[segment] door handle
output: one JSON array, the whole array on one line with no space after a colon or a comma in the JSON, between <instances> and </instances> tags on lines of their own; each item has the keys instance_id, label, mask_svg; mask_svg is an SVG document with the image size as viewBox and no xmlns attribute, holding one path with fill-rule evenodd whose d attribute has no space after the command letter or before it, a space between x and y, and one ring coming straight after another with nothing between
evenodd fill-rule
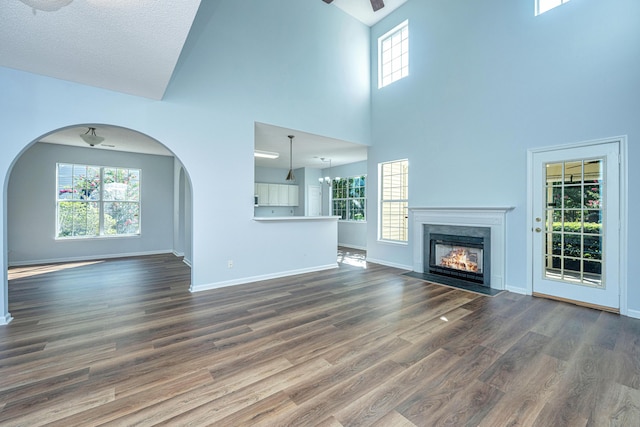
<instances>
[{"instance_id":1,"label":"door handle","mask_svg":"<svg viewBox=\"0 0 640 427\"><path fill-rule=\"evenodd\" d=\"M539 233L543 230L539 227L536 227L535 230L535 232Z\"/></svg>"}]
</instances>

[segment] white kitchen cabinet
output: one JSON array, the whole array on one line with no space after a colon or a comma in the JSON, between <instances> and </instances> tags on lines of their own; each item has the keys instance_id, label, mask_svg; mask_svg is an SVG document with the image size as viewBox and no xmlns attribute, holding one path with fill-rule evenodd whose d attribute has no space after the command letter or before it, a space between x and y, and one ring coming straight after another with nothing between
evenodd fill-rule
<instances>
[{"instance_id":1,"label":"white kitchen cabinet","mask_svg":"<svg viewBox=\"0 0 640 427\"><path fill-rule=\"evenodd\" d=\"M297 185L288 185L288 206L298 206L299 204L299 186Z\"/></svg>"},{"instance_id":2,"label":"white kitchen cabinet","mask_svg":"<svg viewBox=\"0 0 640 427\"><path fill-rule=\"evenodd\" d=\"M292 187L288 185L279 185L278 188L278 206L288 206L290 205L289 200L289 187Z\"/></svg>"},{"instance_id":3,"label":"white kitchen cabinet","mask_svg":"<svg viewBox=\"0 0 640 427\"><path fill-rule=\"evenodd\" d=\"M267 205L269 200L269 191L268 184L264 183L256 183L255 186L255 193L258 197L258 205L261 206Z\"/></svg>"},{"instance_id":4,"label":"white kitchen cabinet","mask_svg":"<svg viewBox=\"0 0 640 427\"><path fill-rule=\"evenodd\" d=\"M299 202L299 186L297 185L274 184L268 183L255 183L255 191L258 198L258 206L298 206Z\"/></svg>"},{"instance_id":5,"label":"white kitchen cabinet","mask_svg":"<svg viewBox=\"0 0 640 427\"><path fill-rule=\"evenodd\" d=\"M280 206L280 194L279 190L280 184L268 184L268 196L269 194L268 201L268 206Z\"/></svg>"}]
</instances>

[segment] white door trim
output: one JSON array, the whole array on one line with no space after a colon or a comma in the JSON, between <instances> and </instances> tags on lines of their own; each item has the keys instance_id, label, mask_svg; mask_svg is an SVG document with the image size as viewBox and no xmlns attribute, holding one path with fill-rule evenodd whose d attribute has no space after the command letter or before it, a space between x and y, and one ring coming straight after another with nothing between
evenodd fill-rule
<instances>
[{"instance_id":1,"label":"white door trim","mask_svg":"<svg viewBox=\"0 0 640 427\"><path fill-rule=\"evenodd\" d=\"M534 215L533 210L533 160L534 154L551 151L569 149L614 142L618 142L620 147L620 162L619 166L620 176L619 182L620 190L619 199L620 203L619 258L618 266L619 272L620 315L628 315L627 292L627 286L628 256L627 252L628 214L627 208L628 204L628 176L627 135L569 144L529 149L527 153L527 208L526 221L527 234L526 257L527 261L526 268L526 293L530 296L533 292L533 231L532 227Z\"/></svg>"}]
</instances>

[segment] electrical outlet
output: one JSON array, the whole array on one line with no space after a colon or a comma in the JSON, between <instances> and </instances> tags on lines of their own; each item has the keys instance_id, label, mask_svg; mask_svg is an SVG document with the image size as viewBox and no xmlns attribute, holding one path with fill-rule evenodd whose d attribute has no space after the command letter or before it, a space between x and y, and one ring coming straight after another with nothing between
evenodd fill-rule
<instances>
[{"instance_id":1,"label":"electrical outlet","mask_svg":"<svg viewBox=\"0 0 640 427\"><path fill-rule=\"evenodd\" d=\"M228 260L228 268L233 268L233 260Z\"/></svg>"}]
</instances>

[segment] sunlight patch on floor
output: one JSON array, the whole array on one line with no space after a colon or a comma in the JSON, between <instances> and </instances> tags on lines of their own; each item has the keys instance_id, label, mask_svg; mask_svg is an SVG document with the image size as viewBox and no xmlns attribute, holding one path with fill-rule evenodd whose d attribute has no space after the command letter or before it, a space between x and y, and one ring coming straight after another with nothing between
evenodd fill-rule
<instances>
[{"instance_id":1,"label":"sunlight patch on floor","mask_svg":"<svg viewBox=\"0 0 640 427\"><path fill-rule=\"evenodd\" d=\"M100 260L98 261L89 261L55 264L51 264L28 266L10 267L8 271L8 280L16 279L35 276L64 270L102 263L105 261Z\"/></svg>"},{"instance_id":2,"label":"sunlight patch on floor","mask_svg":"<svg viewBox=\"0 0 640 427\"><path fill-rule=\"evenodd\" d=\"M356 267L365 269L367 268L366 255L365 251L348 249L344 248L339 248L338 253L337 262L340 264L344 264Z\"/></svg>"}]
</instances>

